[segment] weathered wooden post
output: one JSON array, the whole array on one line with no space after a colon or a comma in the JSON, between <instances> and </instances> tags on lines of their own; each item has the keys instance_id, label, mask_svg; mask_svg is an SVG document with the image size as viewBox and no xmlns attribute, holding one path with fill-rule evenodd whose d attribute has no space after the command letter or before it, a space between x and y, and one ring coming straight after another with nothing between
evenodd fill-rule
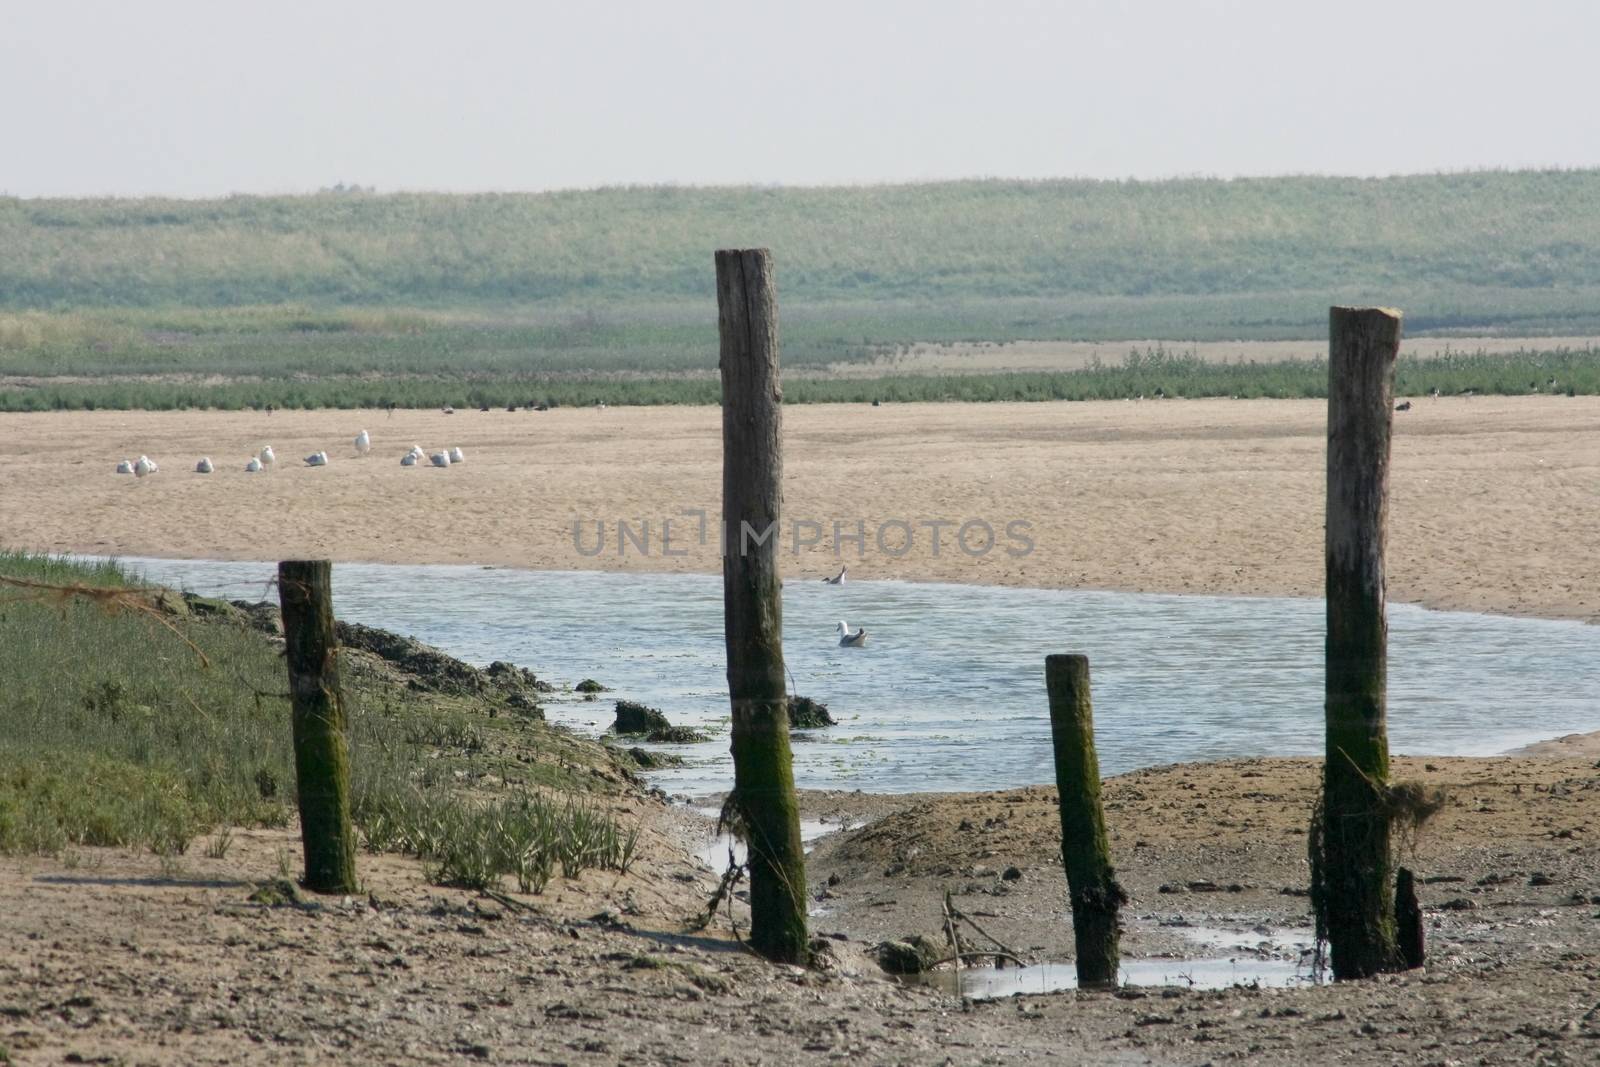
<instances>
[{"instance_id":1,"label":"weathered wooden post","mask_svg":"<svg viewBox=\"0 0 1600 1067\"><path fill-rule=\"evenodd\" d=\"M343 893L356 892L355 845L350 816L350 774L346 724L338 675L331 591L331 564L328 560L280 561L278 576L292 704L292 720L298 799L305 864L305 887L318 892Z\"/></svg>"},{"instance_id":2,"label":"weathered wooden post","mask_svg":"<svg viewBox=\"0 0 1600 1067\"><path fill-rule=\"evenodd\" d=\"M1402 867L1397 871L1395 897L1395 917L1399 958L1405 970L1423 967L1426 957L1426 938L1421 907L1416 893L1414 873L1407 868Z\"/></svg>"},{"instance_id":3,"label":"weathered wooden post","mask_svg":"<svg viewBox=\"0 0 1600 1067\"><path fill-rule=\"evenodd\" d=\"M1127 895L1115 880L1100 796L1101 783L1094 741L1088 657L1080 655L1049 655L1046 660L1046 676L1059 803L1062 856L1068 880L1074 930L1077 974L1080 987L1103 987L1116 984L1119 963L1118 912Z\"/></svg>"},{"instance_id":4,"label":"weathered wooden post","mask_svg":"<svg viewBox=\"0 0 1600 1067\"><path fill-rule=\"evenodd\" d=\"M1326 744L1322 807L1320 892L1335 979L1363 978L1398 966L1391 869L1390 814L1387 803L1389 761L1386 731L1386 610L1385 551L1394 372L1402 329L1402 314L1393 309L1336 307L1331 308L1325 546L1326 588L1325 709Z\"/></svg>"},{"instance_id":5,"label":"weathered wooden post","mask_svg":"<svg viewBox=\"0 0 1600 1067\"><path fill-rule=\"evenodd\" d=\"M748 843L753 948L771 960L802 964L808 961L804 860L793 780L782 642L781 583L778 570L778 525L781 507L782 421L776 293L770 252L766 249L718 250L715 255L719 318L724 453L723 502L725 633L732 715L731 742L736 781L730 804Z\"/></svg>"}]
</instances>

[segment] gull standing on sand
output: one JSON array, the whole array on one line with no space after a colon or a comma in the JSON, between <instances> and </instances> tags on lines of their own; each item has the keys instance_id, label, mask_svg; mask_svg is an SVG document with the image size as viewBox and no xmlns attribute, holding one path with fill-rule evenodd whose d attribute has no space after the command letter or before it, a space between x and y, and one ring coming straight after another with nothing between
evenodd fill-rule
<instances>
[{"instance_id":1,"label":"gull standing on sand","mask_svg":"<svg viewBox=\"0 0 1600 1067\"><path fill-rule=\"evenodd\" d=\"M844 581L847 568L845 565L841 565L841 568L837 575L831 578L824 578L823 581L826 584L837 585L842 585Z\"/></svg>"},{"instance_id":2,"label":"gull standing on sand","mask_svg":"<svg viewBox=\"0 0 1600 1067\"><path fill-rule=\"evenodd\" d=\"M276 459L271 445L263 447L260 451L259 456L260 463L264 467L269 467L275 465Z\"/></svg>"},{"instance_id":3,"label":"gull standing on sand","mask_svg":"<svg viewBox=\"0 0 1600 1067\"><path fill-rule=\"evenodd\" d=\"M133 466L133 472L137 478L142 478L154 472L158 469L155 463L146 456L142 454Z\"/></svg>"},{"instance_id":4,"label":"gull standing on sand","mask_svg":"<svg viewBox=\"0 0 1600 1067\"><path fill-rule=\"evenodd\" d=\"M133 462L127 459L123 459L118 464L116 470L116 474L134 474L134 466Z\"/></svg>"},{"instance_id":5,"label":"gull standing on sand","mask_svg":"<svg viewBox=\"0 0 1600 1067\"><path fill-rule=\"evenodd\" d=\"M197 463L195 469L197 473L205 474L209 474L213 472L214 466L209 457L202 457Z\"/></svg>"},{"instance_id":6,"label":"gull standing on sand","mask_svg":"<svg viewBox=\"0 0 1600 1067\"><path fill-rule=\"evenodd\" d=\"M445 452L441 451L433 453L429 458L433 466L438 467L449 467L451 464L450 456Z\"/></svg>"},{"instance_id":7,"label":"gull standing on sand","mask_svg":"<svg viewBox=\"0 0 1600 1067\"><path fill-rule=\"evenodd\" d=\"M452 447L449 451L448 455L452 465L459 464L464 462L464 455L460 447Z\"/></svg>"},{"instance_id":8,"label":"gull standing on sand","mask_svg":"<svg viewBox=\"0 0 1600 1067\"><path fill-rule=\"evenodd\" d=\"M852 633L845 621L841 620L838 624L837 631L840 637L839 643L840 647L864 647L866 643L867 633L864 628Z\"/></svg>"},{"instance_id":9,"label":"gull standing on sand","mask_svg":"<svg viewBox=\"0 0 1600 1067\"><path fill-rule=\"evenodd\" d=\"M362 429L353 441L358 454L364 456L370 452L371 447L371 443L369 435L366 429Z\"/></svg>"},{"instance_id":10,"label":"gull standing on sand","mask_svg":"<svg viewBox=\"0 0 1600 1067\"><path fill-rule=\"evenodd\" d=\"M401 459L401 465L407 467L415 466L419 458L418 453L409 450Z\"/></svg>"},{"instance_id":11,"label":"gull standing on sand","mask_svg":"<svg viewBox=\"0 0 1600 1067\"><path fill-rule=\"evenodd\" d=\"M261 460L257 457L251 457L244 468L245 472L250 473L260 472L263 468Z\"/></svg>"}]
</instances>

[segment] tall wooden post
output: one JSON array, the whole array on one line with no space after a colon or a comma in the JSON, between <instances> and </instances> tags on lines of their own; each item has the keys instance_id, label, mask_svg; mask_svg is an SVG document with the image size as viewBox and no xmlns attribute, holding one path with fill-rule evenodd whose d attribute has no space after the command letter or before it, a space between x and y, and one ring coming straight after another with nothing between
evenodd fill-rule
<instances>
[{"instance_id":1,"label":"tall wooden post","mask_svg":"<svg viewBox=\"0 0 1600 1067\"><path fill-rule=\"evenodd\" d=\"M1100 796L1101 782L1094 740L1088 657L1080 655L1049 655L1046 660L1046 676L1062 835L1061 847L1069 888L1074 930L1077 975L1080 987L1103 987L1116 984L1119 961L1118 912L1127 895L1115 880Z\"/></svg>"},{"instance_id":2,"label":"tall wooden post","mask_svg":"<svg viewBox=\"0 0 1600 1067\"><path fill-rule=\"evenodd\" d=\"M719 318L724 453L723 498L725 633L732 714L731 744L735 770L733 805L747 839L753 947L769 959L793 963L808 962L804 860L793 780L782 642L781 583L778 570L782 420L776 292L769 250L718 250L715 255Z\"/></svg>"},{"instance_id":3,"label":"tall wooden post","mask_svg":"<svg viewBox=\"0 0 1600 1067\"><path fill-rule=\"evenodd\" d=\"M305 864L305 888L320 892L348 893L357 891L354 837L350 819L348 742L338 674L331 590L331 563L325 560L279 562L278 576L292 704L292 720L298 799Z\"/></svg>"},{"instance_id":4,"label":"tall wooden post","mask_svg":"<svg viewBox=\"0 0 1600 1067\"><path fill-rule=\"evenodd\" d=\"M1402 329L1402 315L1393 309L1333 307L1330 312L1330 338L1325 557L1326 570L1325 731L1321 892L1334 976L1338 979L1363 978L1398 966L1390 851L1390 816L1385 802L1389 768L1386 728L1386 655L1387 645L1385 551L1394 372Z\"/></svg>"}]
</instances>

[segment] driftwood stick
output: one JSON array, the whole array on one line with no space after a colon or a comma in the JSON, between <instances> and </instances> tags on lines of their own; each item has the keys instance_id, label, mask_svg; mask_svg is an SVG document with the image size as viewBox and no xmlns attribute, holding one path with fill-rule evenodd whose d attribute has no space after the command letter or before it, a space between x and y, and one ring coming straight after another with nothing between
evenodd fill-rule
<instances>
[{"instance_id":1,"label":"driftwood stick","mask_svg":"<svg viewBox=\"0 0 1600 1067\"><path fill-rule=\"evenodd\" d=\"M1002 954L1009 956L1013 959L1017 958L1014 950L994 937L981 927L968 915L958 909L953 909L955 916L969 925L978 933L999 949L1002 950Z\"/></svg>"},{"instance_id":2,"label":"driftwood stick","mask_svg":"<svg viewBox=\"0 0 1600 1067\"><path fill-rule=\"evenodd\" d=\"M1001 952L988 952L968 951L959 953L957 955L936 961L928 966L936 967L946 963L956 962L959 970L960 960L964 958L983 959L983 958L1008 959L1015 963L1018 968L1024 968L1028 966L1024 961L1009 953Z\"/></svg>"},{"instance_id":3,"label":"driftwood stick","mask_svg":"<svg viewBox=\"0 0 1600 1067\"><path fill-rule=\"evenodd\" d=\"M949 890L946 888L943 899L943 911L946 934L952 950L955 954L952 958L955 964L958 979L961 969L962 948L954 921L954 908Z\"/></svg>"}]
</instances>

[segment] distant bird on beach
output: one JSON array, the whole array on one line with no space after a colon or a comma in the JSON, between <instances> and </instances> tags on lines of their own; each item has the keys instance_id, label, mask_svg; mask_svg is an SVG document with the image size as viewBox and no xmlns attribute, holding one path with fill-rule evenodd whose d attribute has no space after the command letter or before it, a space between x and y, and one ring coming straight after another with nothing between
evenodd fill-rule
<instances>
[{"instance_id":1,"label":"distant bird on beach","mask_svg":"<svg viewBox=\"0 0 1600 1067\"><path fill-rule=\"evenodd\" d=\"M318 451L304 458L306 465L314 467L328 465L328 457L326 451Z\"/></svg>"},{"instance_id":2,"label":"distant bird on beach","mask_svg":"<svg viewBox=\"0 0 1600 1067\"><path fill-rule=\"evenodd\" d=\"M455 412L453 407L449 405L445 405L441 410L444 415L453 415Z\"/></svg>"},{"instance_id":3,"label":"distant bird on beach","mask_svg":"<svg viewBox=\"0 0 1600 1067\"><path fill-rule=\"evenodd\" d=\"M253 473L260 472L263 468L261 461L258 457L252 457L247 463L244 469L246 473Z\"/></svg>"},{"instance_id":4,"label":"distant bird on beach","mask_svg":"<svg viewBox=\"0 0 1600 1067\"><path fill-rule=\"evenodd\" d=\"M367 430L362 429L353 441L358 454L364 456L370 452L371 448L371 441Z\"/></svg>"},{"instance_id":5,"label":"distant bird on beach","mask_svg":"<svg viewBox=\"0 0 1600 1067\"><path fill-rule=\"evenodd\" d=\"M842 565L838 574L833 577L823 579L824 584L839 585L844 583L847 566Z\"/></svg>"},{"instance_id":6,"label":"distant bird on beach","mask_svg":"<svg viewBox=\"0 0 1600 1067\"><path fill-rule=\"evenodd\" d=\"M452 464L448 453L441 451L433 453L429 458L432 465L436 467L448 467Z\"/></svg>"},{"instance_id":7,"label":"distant bird on beach","mask_svg":"<svg viewBox=\"0 0 1600 1067\"><path fill-rule=\"evenodd\" d=\"M209 457L203 457L196 463L195 472L203 474L209 474L213 472L214 466Z\"/></svg>"},{"instance_id":8,"label":"distant bird on beach","mask_svg":"<svg viewBox=\"0 0 1600 1067\"><path fill-rule=\"evenodd\" d=\"M867 639L867 633L864 628L852 633L845 621L841 620L838 624L837 631L840 638L839 643L840 647L864 647Z\"/></svg>"},{"instance_id":9,"label":"distant bird on beach","mask_svg":"<svg viewBox=\"0 0 1600 1067\"><path fill-rule=\"evenodd\" d=\"M264 467L269 467L275 465L276 458L271 445L263 447L260 451L259 456L260 463Z\"/></svg>"},{"instance_id":10,"label":"distant bird on beach","mask_svg":"<svg viewBox=\"0 0 1600 1067\"><path fill-rule=\"evenodd\" d=\"M156 472L158 468L154 461L151 461L146 455L141 455L132 468L136 477L141 478Z\"/></svg>"},{"instance_id":11,"label":"distant bird on beach","mask_svg":"<svg viewBox=\"0 0 1600 1067\"><path fill-rule=\"evenodd\" d=\"M451 464L459 464L464 462L464 454L460 447L452 447L448 453Z\"/></svg>"},{"instance_id":12,"label":"distant bird on beach","mask_svg":"<svg viewBox=\"0 0 1600 1067\"><path fill-rule=\"evenodd\" d=\"M134 474L134 466L133 462L127 459L123 459L117 464L116 471L117 474Z\"/></svg>"},{"instance_id":13,"label":"distant bird on beach","mask_svg":"<svg viewBox=\"0 0 1600 1067\"><path fill-rule=\"evenodd\" d=\"M1411 410L1412 405L1410 401L1407 400L1395 406L1395 411L1407 411Z\"/></svg>"},{"instance_id":14,"label":"distant bird on beach","mask_svg":"<svg viewBox=\"0 0 1600 1067\"><path fill-rule=\"evenodd\" d=\"M407 452L400 461L402 466L411 467L417 464L419 456L416 452Z\"/></svg>"}]
</instances>

